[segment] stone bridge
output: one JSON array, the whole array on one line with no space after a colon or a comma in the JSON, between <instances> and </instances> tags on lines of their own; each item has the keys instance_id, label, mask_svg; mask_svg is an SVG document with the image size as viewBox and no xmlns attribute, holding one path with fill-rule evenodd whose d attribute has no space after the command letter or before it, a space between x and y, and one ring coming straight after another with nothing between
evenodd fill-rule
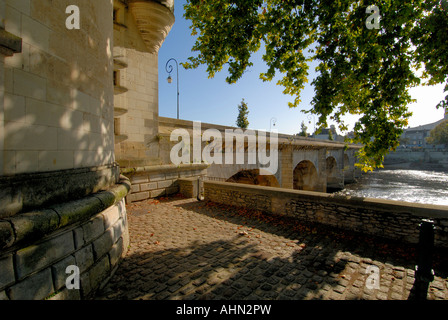
<instances>
[{"instance_id":1,"label":"stone bridge","mask_svg":"<svg viewBox=\"0 0 448 320\"><path fill-rule=\"evenodd\" d=\"M278 163L274 166L260 163L260 158L253 155L260 150L251 150L247 137L244 143L244 163L234 161L229 164L223 160L219 163L211 163L207 170L206 180L223 181L269 186L300 190L323 192L328 192L343 189L345 184L353 182L360 174L359 170L354 168L356 160L355 153L361 147L352 145L347 146L343 143L282 134L278 134ZM194 123L190 121L159 117L159 133L162 141L166 141L169 147L162 148L161 153L165 148L165 158L169 148L173 148L177 141L170 141L173 131L177 129L185 130L189 133L192 145L194 141L194 135L199 133L194 131ZM217 134L219 132L223 138L226 130L238 130L238 128L223 126L212 124L200 123L201 148L206 147L210 142L202 138L205 132L211 130ZM269 133L266 133L268 154L273 155L270 152ZM255 162L247 161L252 153ZM225 150L224 140L220 151ZM233 145L236 151L236 138ZM258 136L261 131L256 131Z\"/></svg>"}]
</instances>

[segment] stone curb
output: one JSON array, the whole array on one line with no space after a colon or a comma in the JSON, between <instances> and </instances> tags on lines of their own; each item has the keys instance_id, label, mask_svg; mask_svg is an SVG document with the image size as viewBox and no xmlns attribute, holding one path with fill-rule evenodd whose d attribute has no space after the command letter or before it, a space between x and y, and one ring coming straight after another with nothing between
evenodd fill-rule
<instances>
[{"instance_id":1,"label":"stone curb","mask_svg":"<svg viewBox=\"0 0 448 320\"><path fill-rule=\"evenodd\" d=\"M7 249L17 244L38 239L55 231L78 222L83 221L104 210L120 201L127 195L131 188L131 184L128 178L121 176L118 184L109 190L100 192L79 200L73 201L58 205L55 205L43 210L30 212L17 215L13 217L0 220L0 249Z\"/></svg>"},{"instance_id":2,"label":"stone curb","mask_svg":"<svg viewBox=\"0 0 448 320\"><path fill-rule=\"evenodd\" d=\"M209 168L209 164L203 164L205 163L197 164L192 164L180 164L179 166L171 165L157 165L153 166L135 167L121 168L120 171L123 174L127 174L129 175L141 173L164 172L174 171L197 170L201 170Z\"/></svg>"}]
</instances>

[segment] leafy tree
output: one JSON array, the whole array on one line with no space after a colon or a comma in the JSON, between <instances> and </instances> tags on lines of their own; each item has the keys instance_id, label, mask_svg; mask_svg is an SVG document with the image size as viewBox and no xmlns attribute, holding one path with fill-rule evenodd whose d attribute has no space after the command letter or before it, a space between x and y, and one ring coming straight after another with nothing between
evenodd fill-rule
<instances>
[{"instance_id":1,"label":"leafy tree","mask_svg":"<svg viewBox=\"0 0 448 320\"><path fill-rule=\"evenodd\" d=\"M185 68L194 68L205 64L210 78L227 66L228 72L227 83L234 83L242 77L246 69L251 66L250 56L264 45L265 51L263 57L268 69L259 76L263 81L271 81L278 72L283 76L277 83L284 87L284 93L294 97L289 107L298 107L301 101L300 94L308 80L310 61L317 61L316 76L312 82L315 92L311 109L305 111L319 116L319 127L327 127L327 120L334 120L342 132L348 129L342 118L347 114L361 115L354 128L354 138L350 142L364 144L358 155L362 169L367 170L382 166L385 154L399 146L399 139L411 115L407 107L413 101L408 90L426 80L427 84L446 83L445 90L448 94L448 20L446 0L271 0L187 0L185 7L185 17L191 21L192 34L198 37L192 49L197 55L189 58L188 62L183 64ZM437 107L448 106L448 96ZM372 11L370 5L376 5L379 12ZM419 69L424 73L420 76L416 76Z\"/></svg>"},{"instance_id":2,"label":"leafy tree","mask_svg":"<svg viewBox=\"0 0 448 320\"><path fill-rule=\"evenodd\" d=\"M430 136L426 138L428 144L443 144L448 145L448 120L445 120L439 124L430 132Z\"/></svg>"},{"instance_id":3,"label":"leafy tree","mask_svg":"<svg viewBox=\"0 0 448 320\"><path fill-rule=\"evenodd\" d=\"M307 131L308 127L306 126L304 121L302 121L301 126L301 133L300 131L299 136L307 137L308 135Z\"/></svg>"},{"instance_id":4,"label":"leafy tree","mask_svg":"<svg viewBox=\"0 0 448 320\"><path fill-rule=\"evenodd\" d=\"M328 134L328 140L333 141L334 141L334 139L332 131L329 131Z\"/></svg>"},{"instance_id":5,"label":"leafy tree","mask_svg":"<svg viewBox=\"0 0 448 320\"><path fill-rule=\"evenodd\" d=\"M242 101L240 105L238 105L238 109L239 113L237 119L236 124L238 127L243 129L247 129L249 125L249 120L248 122L247 116L249 113L247 103L246 103L243 98Z\"/></svg>"}]
</instances>

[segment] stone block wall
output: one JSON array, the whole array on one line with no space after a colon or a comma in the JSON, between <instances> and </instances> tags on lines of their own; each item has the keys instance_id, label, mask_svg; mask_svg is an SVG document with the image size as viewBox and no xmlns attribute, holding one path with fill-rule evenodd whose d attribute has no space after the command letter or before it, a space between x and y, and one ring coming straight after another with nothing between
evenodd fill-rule
<instances>
[{"instance_id":1,"label":"stone block wall","mask_svg":"<svg viewBox=\"0 0 448 320\"><path fill-rule=\"evenodd\" d=\"M293 189L293 177L291 173L292 173L294 169L293 166L293 159L292 146L284 146L282 150L280 152L280 159L281 181L281 186L282 188Z\"/></svg>"},{"instance_id":2,"label":"stone block wall","mask_svg":"<svg viewBox=\"0 0 448 320\"><path fill-rule=\"evenodd\" d=\"M114 42L113 46L115 98L114 104L115 116L115 157L120 166L128 168L160 164L159 153L159 142L156 137L158 133L158 78L159 74L158 65L158 49L174 23L174 14L166 7L169 3L159 3L152 1L133 2L126 4L122 1L114 0ZM153 50L153 46L148 44L148 38L155 37L154 41L158 43L157 50Z\"/></svg>"},{"instance_id":3,"label":"stone block wall","mask_svg":"<svg viewBox=\"0 0 448 320\"><path fill-rule=\"evenodd\" d=\"M179 179L193 177L199 177L204 178L207 173L207 169L208 165L202 164L178 165L177 166L171 165L150 166L130 169L127 168L122 170L122 173L130 179L132 185L131 190L125 201L128 203L179 193Z\"/></svg>"},{"instance_id":4,"label":"stone block wall","mask_svg":"<svg viewBox=\"0 0 448 320\"><path fill-rule=\"evenodd\" d=\"M268 187L253 186L230 183L204 181L205 200L214 202L259 210L270 213L293 217L305 223L317 223L380 237L416 244L419 240L419 226L423 219L429 219L435 221L435 245L441 247L448 247L448 206L442 206L429 205L374 199L346 197L314 192L281 189Z\"/></svg>"},{"instance_id":5,"label":"stone block wall","mask_svg":"<svg viewBox=\"0 0 448 320\"><path fill-rule=\"evenodd\" d=\"M191 178L181 178L178 180L179 186L179 193L184 196L184 197L189 198L203 199L203 190L204 178L206 179L207 177L193 177Z\"/></svg>"},{"instance_id":6,"label":"stone block wall","mask_svg":"<svg viewBox=\"0 0 448 320\"><path fill-rule=\"evenodd\" d=\"M0 220L0 300L33 300L48 299L75 300L88 298L110 278L127 251L129 243L128 227L124 199L130 187L129 181L123 180L115 188L75 201L52 206L40 211L17 215L8 219ZM71 289L66 286L67 279L73 272L66 273L69 266L79 267L80 277L80 289Z\"/></svg>"},{"instance_id":7,"label":"stone block wall","mask_svg":"<svg viewBox=\"0 0 448 320\"><path fill-rule=\"evenodd\" d=\"M43 172L106 165L114 163L113 123L112 46L113 29L111 21L112 13L112 0L80 1L76 4L80 8L81 28L72 30L66 29L66 8L75 2L68 0L51 1L13 0L2 0L2 19L6 31L22 40L21 52L4 58L4 64L0 66L0 82L4 85L3 112L0 120L2 163L0 167L0 176L34 172Z\"/></svg>"}]
</instances>

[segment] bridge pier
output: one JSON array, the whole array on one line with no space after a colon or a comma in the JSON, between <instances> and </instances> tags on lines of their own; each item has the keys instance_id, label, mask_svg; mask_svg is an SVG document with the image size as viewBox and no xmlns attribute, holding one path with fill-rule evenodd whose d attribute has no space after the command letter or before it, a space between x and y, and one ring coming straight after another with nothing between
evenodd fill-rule
<instances>
[{"instance_id":1,"label":"bridge pier","mask_svg":"<svg viewBox=\"0 0 448 320\"><path fill-rule=\"evenodd\" d=\"M291 173L292 173L294 169L293 166L293 151L292 146L283 146L281 150L280 151L280 166L281 174L280 172L281 182L281 187L284 188L288 189L292 189L294 188L293 183L293 177Z\"/></svg>"},{"instance_id":2,"label":"bridge pier","mask_svg":"<svg viewBox=\"0 0 448 320\"><path fill-rule=\"evenodd\" d=\"M327 169L326 156L326 152L327 154L326 148L321 148L317 150L318 158L318 165L319 175L315 190L312 191L327 193L328 183Z\"/></svg>"},{"instance_id":3,"label":"bridge pier","mask_svg":"<svg viewBox=\"0 0 448 320\"><path fill-rule=\"evenodd\" d=\"M326 151L326 164L327 186L327 192L332 192L344 189L344 170L343 172L344 164L344 149L331 149Z\"/></svg>"},{"instance_id":4,"label":"bridge pier","mask_svg":"<svg viewBox=\"0 0 448 320\"><path fill-rule=\"evenodd\" d=\"M347 150L344 154L344 166L343 170L344 176L344 184L347 184L354 183L356 178L356 170L355 163L356 159L354 150Z\"/></svg>"}]
</instances>

